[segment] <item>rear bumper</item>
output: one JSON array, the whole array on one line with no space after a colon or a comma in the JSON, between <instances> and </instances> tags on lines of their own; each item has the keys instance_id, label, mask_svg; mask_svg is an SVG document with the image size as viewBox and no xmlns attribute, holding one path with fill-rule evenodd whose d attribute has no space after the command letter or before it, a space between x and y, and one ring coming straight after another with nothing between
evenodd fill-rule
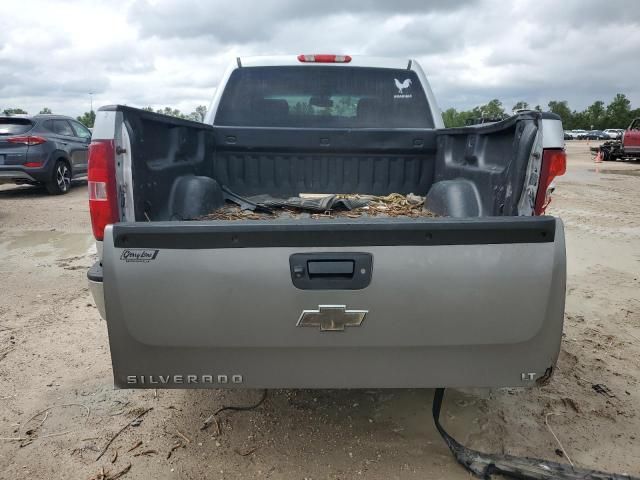
<instances>
[{"instance_id":1,"label":"rear bumper","mask_svg":"<svg viewBox=\"0 0 640 480\"><path fill-rule=\"evenodd\" d=\"M45 163L43 167L37 168L29 168L13 165L0 166L0 183L28 182L33 183L44 182L48 181L50 177L49 166Z\"/></svg>"},{"instance_id":2,"label":"rear bumper","mask_svg":"<svg viewBox=\"0 0 640 480\"><path fill-rule=\"evenodd\" d=\"M625 145L623 148L624 148L624 152L627 154L631 154L636 155L640 154L640 145L636 145L630 146Z\"/></svg>"},{"instance_id":3,"label":"rear bumper","mask_svg":"<svg viewBox=\"0 0 640 480\"><path fill-rule=\"evenodd\" d=\"M102 319L106 319L106 318L103 283L103 272L101 263L98 261L91 267L87 273L89 288L94 300L94 301Z\"/></svg>"},{"instance_id":4,"label":"rear bumper","mask_svg":"<svg viewBox=\"0 0 640 480\"><path fill-rule=\"evenodd\" d=\"M29 182L38 182L33 176L29 174L24 171L18 170L0 170L0 183L15 183L16 181Z\"/></svg>"}]
</instances>

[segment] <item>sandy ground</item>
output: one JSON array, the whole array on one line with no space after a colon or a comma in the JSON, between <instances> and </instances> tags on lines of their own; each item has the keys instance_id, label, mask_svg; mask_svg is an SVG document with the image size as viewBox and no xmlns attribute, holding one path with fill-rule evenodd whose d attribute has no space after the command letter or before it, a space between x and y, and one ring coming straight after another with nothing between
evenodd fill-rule
<instances>
[{"instance_id":1,"label":"sandy ground","mask_svg":"<svg viewBox=\"0 0 640 480\"><path fill-rule=\"evenodd\" d=\"M87 208L86 184L79 183L68 196L52 197L33 187L0 186L0 437L0 478L92 478L103 470L112 474L132 464L124 479L181 478L370 479L464 479L469 475L455 463L432 424L429 413L433 390L271 391L264 404L252 412L226 412L220 415L222 432L198 430L204 418L220 406L248 404L260 396L258 391L143 391L113 390L107 334L86 286L86 269L94 259ZM569 277L564 341L557 371L550 384L542 388L448 391L442 418L452 434L475 449L565 461L557 453L558 446L545 424L545 417L576 465L640 475L640 200L640 163L593 164L585 142L569 142L569 173L559 181L550 213L562 217L566 225ZM154 407L137 427L130 427L116 439L100 462L95 459L110 437L148 407ZM177 441L184 444L167 459L168 452ZM595 385L602 385L608 394L596 392ZM31 443L12 438L36 437ZM48 412L31 419L34 414L51 407ZM130 452L126 452L139 441L143 445Z\"/></svg>"}]
</instances>

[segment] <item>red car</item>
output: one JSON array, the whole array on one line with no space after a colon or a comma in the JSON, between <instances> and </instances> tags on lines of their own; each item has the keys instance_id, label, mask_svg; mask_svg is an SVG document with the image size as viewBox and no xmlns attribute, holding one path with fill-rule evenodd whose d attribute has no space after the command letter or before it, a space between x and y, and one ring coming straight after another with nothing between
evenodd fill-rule
<instances>
[{"instance_id":1,"label":"red car","mask_svg":"<svg viewBox=\"0 0 640 480\"><path fill-rule=\"evenodd\" d=\"M624 133L622 139L622 146L623 150L627 155L636 157L636 158L640 157L640 118L636 118L632 122L628 128Z\"/></svg>"},{"instance_id":2,"label":"red car","mask_svg":"<svg viewBox=\"0 0 640 480\"><path fill-rule=\"evenodd\" d=\"M636 118L631 123L627 129L623 134L621 140L608 141L599 146L590 149L600 159L606 161L613 161L621 159L625 159L640 160L640 118Z\"/></svg>"}]
</instances>

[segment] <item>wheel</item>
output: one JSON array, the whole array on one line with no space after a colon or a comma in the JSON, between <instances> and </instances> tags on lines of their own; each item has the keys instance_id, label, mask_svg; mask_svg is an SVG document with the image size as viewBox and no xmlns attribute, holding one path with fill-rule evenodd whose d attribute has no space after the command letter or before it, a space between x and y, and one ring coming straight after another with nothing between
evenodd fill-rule
<instances>
[{"instance_id":1,"label":"wheel","mask_svg":"<svg viewBox=\"0 0 640 480\"><path fill-rule=\"evenodd\" d=\"M46 188L49 194L56 195L64 194L69 192L71 184L71 171L66 161L62 160L58 160L55 164L51 181L46 183Z\"/></svg>"},{"instance_id":2,"label":"wheel","mask_svg":"<svg viewBox=\"0 0 640 480\"><path fill-rule=\"evenodd\" d=\"M607 150L603 150L603 156L602 160L605 161L612 161L614 162L618 160L620 158L612 152Z\"/></svg>"}]
</instances>

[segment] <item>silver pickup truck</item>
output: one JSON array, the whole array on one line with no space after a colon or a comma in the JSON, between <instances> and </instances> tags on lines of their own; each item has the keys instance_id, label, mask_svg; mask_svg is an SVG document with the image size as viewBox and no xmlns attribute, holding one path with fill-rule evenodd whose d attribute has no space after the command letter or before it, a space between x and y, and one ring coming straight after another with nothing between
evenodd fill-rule
<instances>
[{"instance_id":1,"label":"silver pickup truck","mask_svg":"<svg viewBox=\"0 0 640 480\"><path fill-rule=\"evenodd\" d=\"M423 71L417 61L340 55L304 55L287 57L237 58L223 76L204 124L118 105L98 110L89 157L90 212L101 259L88 272L90 288L108 328L115 383L120 388L272 388L529 386L548 379L556 363L562 336L566 273L563 222L543 215L553 178L564 173L566 164L562 124L556 115L529 111L496 123L447 129ZM256 220L201 219L224 204L231 191L238 199L266 195L283 199L301 194L421 195L434 217L370 216L348 217L286 216Z\"/></svg>"}]
</instances>

